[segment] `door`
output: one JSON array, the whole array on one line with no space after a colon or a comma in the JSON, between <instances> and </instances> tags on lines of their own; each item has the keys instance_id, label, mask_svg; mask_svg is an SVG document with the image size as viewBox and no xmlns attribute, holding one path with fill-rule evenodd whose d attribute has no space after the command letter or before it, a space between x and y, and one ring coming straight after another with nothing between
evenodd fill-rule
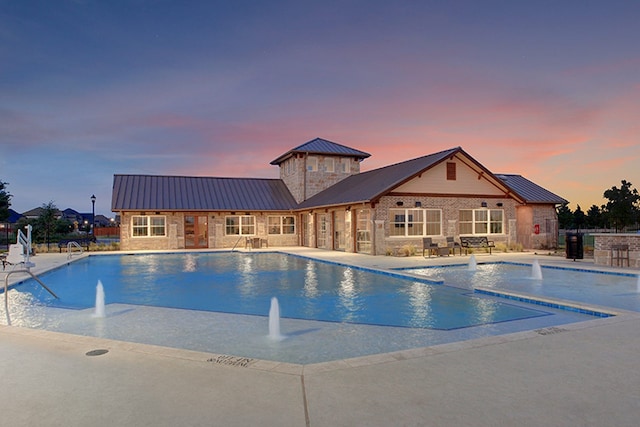
<instances>
[{"instance_id":1,"label":"door","mask_svg":"<svg viewBox=\"0 0 640 427\"><path fill-rule=\"evenodd\" d=\"M360 209L356 211L356 251L360 253L372 254L372 238L371 211L368 209Z\"/></svg>"},{"instance_id":2,"label":"door","mask_svg":"<svg viewBox=\"0 0 640 427\"><path fill-rule=\"evenodd\" d=\"M208 247L207 222L207 215L185 215L184 223L185 237L185 248L189 249L206 248Z\"/></svg>"},{"instance_id":3,"label":"door","mask_svg":"<svg viewBox=\"0 0 640 427\"><path fill-rule=\"evenodd\" d=\"M335 211L333 216L334 228L334 233L333 250L346 251L345 226L345 211Z\"/></svg>"}]
</instances>

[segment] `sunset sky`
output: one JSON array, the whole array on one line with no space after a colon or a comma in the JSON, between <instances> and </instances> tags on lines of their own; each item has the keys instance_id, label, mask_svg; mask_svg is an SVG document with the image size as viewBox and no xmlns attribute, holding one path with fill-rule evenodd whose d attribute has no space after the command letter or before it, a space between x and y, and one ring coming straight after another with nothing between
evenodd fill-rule
<instances>
[{"instance_id":1,"label":"sunset sky","mask_svg":"<svg viewBox=\"0 0 640 427\"><path fill-rule=\"evenodd\" d=\"M96 212L109 216L113 174L191 175L278 178L278 169L268 163L286 151L318 136L373 154L361 164L367 170L459 146L494 173L519 173L586 210L592 205L604 204L603 192L625 179L640 189L640 1L512 1L348 1L187 1L0 0L0 181L7 181L14 211L23 212L53 200L57 207L91 212L90 195L97 196Z\"/></svg>"}]
</instances>

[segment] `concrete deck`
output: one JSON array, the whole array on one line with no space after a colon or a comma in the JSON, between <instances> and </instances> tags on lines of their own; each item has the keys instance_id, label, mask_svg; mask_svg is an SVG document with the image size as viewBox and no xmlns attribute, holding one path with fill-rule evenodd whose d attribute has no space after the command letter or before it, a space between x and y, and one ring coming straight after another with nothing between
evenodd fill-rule
<instances>
[{"instance_id":1,"label":"concrete deck","mask_svg":"<svg viewBox=\"0 0 640 427\"><path fill-rule=\"evenodd\" d=\"M3 392L0 425L23 426L257 426L637 426L640 418L640 313L595 320L541 331L531 331L382 355L306 366L259 362L248 367L215 363L209 354L0 325L0 380ZM377 257L302 249L295 252L375 268L404 267L428 263L459 262L469 257L413 258ZM526 262L536 258L543 264L590 265L590 261L568 261L563 258L528 254L492 254L491 261L506 259ZM66 262L66 256L40 254L34 258L37 272ZM108 353L92 357L85 353L104 348ZM625 272L640 272L626 267Z\"/></svg>"}]
</instances>

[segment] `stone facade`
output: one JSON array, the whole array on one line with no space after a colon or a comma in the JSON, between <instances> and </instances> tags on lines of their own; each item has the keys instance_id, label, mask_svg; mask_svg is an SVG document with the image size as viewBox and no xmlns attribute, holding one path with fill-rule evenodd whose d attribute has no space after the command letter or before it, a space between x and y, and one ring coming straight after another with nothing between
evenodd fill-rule
<instances>
[{"instance_id":1,"label":"stone facade","mask_svg":"<svg viewBox=\"0 0 640 427\"><path fill-rule=\"evenodd\" d=\"M210 249L220 249L237 247L242 248L246 247L246 238L259 238L264 246L295 246L299 245L298 221L297 214L288 213L260 212L208 212L197 215L207 215L207 244ZM121 217L121 235L120 246L121 250L170 250L185 249L185 212L153 212L154 216L161 216L165 218L165 236L157 237L132 237L131 225L133 216L149 214L148 212L124 212ZM237 214L255 216L255 234L249 236L229 235L225 234L226 222L226 217ZM269 234L268 229L268 216L296 216L296 226L294 234Z\"/></svg>"},{"instance_id":2,"label":"stone facade","mask_svg":"<svg viewBox=\"0 0 640 427\"><path fill-rule=\"evenodd\" d=\"M640 234L622 233L593 233L594 239L594 262L596 265L613 266L620 266L627 267L627 261L611 260L615 255L612 249L612 245L627 245L629 261L628 264L629 267L640 268Z\"/></svg>"},{"instance_id":3,"label":"stone facade","mask_svg":"<svg viewBox=\"0 0 640 427\"><path fill-rule=\"evenodd\" d=\"M360 164L358 160L351 157L327 156L316 154L297 153L280 164L280 177L289 189L295 200L299 203L328 188L351 175L356 174L360 172Z\"/></svg>"}]
</instances>

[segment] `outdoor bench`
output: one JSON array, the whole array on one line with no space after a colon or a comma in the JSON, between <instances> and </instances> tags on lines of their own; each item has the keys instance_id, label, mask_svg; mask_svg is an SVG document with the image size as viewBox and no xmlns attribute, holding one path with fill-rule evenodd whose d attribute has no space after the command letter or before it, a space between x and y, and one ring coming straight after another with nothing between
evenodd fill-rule
<instances>
[{"instance_id":1,"label":"outdoor bench","mask_svg":"<svg viewBox=\"0 0 640 427\"><path fill-rule=\"evenodd\" d=\"M63 250L67 248L70 242L74 242L83 247L88 251L91 243L95 243L97 238L93 237L89 237L87 238L67 239L61 240L57 243L61 254Z\"/></svg>"},{"instance_id":2,"label":"outdoor bench","mask_svg":"<svg viewBox=\"0 0 640 427\"><path fill-rule=\"evenodd\" d=\"M468 248L488 248L490 253L495 246L493 241L489 241L487 237L476 237L478 236L470 237L465 237L461 236L460 241L461 251L463 247L465 251L465 256L468 252Z\"/></svg>"}]
</instances>

